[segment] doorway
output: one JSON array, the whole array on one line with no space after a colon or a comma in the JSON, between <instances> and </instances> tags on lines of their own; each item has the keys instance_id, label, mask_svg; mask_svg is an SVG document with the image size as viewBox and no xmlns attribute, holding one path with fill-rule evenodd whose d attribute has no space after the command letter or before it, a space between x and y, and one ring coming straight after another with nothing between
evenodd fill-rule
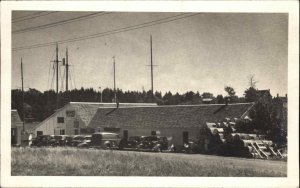
<instances>
[{"instance_id":1,"label":"doorway","mask_svg":"<svg viewBox=\"0 0 300 188\"><path fill-rule=\"evenodd\" d=\"M184 131L183 134L183 144L190 142L189 141L189 136L187 131Z\"/></svg>"}]
</instances>

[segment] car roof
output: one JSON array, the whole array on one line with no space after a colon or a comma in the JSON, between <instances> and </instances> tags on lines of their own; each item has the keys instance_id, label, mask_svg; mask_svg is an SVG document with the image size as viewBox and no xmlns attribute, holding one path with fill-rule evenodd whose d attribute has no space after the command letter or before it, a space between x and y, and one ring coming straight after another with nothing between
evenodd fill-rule
<instances>
[{"instance_id":1,"label":"car roof","mask_svg":"<svg viewBox=\"0 0 300 188\"><path fill-rule=\"evenodd\" d=\"M94 135L98 134L103 135L119 135L117 133L105 132L97 132L95 133L92 134Z\"/></svg>"}]
</instances>

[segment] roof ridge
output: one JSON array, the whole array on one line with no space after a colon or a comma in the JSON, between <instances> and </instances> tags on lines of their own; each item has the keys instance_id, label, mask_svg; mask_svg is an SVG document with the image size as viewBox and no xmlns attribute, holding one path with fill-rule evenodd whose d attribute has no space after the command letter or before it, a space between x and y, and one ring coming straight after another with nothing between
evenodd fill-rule
<instances>
[{"instance_id":1,"label":"roof ridge","mask_svg":"<svg viewBox=\"0 0 300 188\"><path fill-rule=\"evenodd\" d=\"M116 103L110 103L96 102L68 102L71 104L112 104L116 105ZM131 104L146 105L153 105L154 106L158 104L154 103L118 103L121 104Z\"/></svg>"},{"instance_id":2,"label":"roof ridge","mask_svg":"<svg viewBox=\"0 0 300 188\"><path fill-rule=\"evenodd\" d=\"M251 105L255 104L252 102L248 102L250 103L236 103L226 104L228 105L224 104L205 104L189 105L161 105L153 106L155 105L151 106L122 106L120 107L119 105L119 108L143 108L147 107L152 108L157 107L155 108L159 107L163 107L161 108L166 107L191 107L208 106L226 106L243 105L248 105L253 104ZM97 107L100 108L116 108L114 107L109 107L105 106L107 107Z\"/></svg>"}]
</instances>

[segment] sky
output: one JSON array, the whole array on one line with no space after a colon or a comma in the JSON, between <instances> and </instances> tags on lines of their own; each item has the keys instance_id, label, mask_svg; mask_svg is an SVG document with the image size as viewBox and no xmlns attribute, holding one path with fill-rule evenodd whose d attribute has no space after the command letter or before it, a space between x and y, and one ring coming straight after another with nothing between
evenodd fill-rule
<instances>
[{"instance_id":1,"label":"sky","mask_svg":"<svg viewBox=\"0 0 300 188\"><path fill-rule=\"evenodd\" d=\"M41 91L55 89L55 82L51 83L53 75L53 63L55 52L55 44L36 48L20 49L19 47L29 46L54 42L86 36L138 25L144 27L137 29L83 40L64 43L59 43L59 59L65 57L65 50L68 46L72 83L69 88L113 88L113 56L115 56L116 66L116 86L124 91L131 90L151 90L150 63L150 35L152 35L153 50L154 78L154 90L160 91L164 93L168 91L183 93L188 91L201 92L212 92L216 97L219 93L225 95L224 86L230 86L234 88L238 96L243 96L245 89L249 87L249 76L253 75L257 82L256 87L260 89L270 89L272 96L278 94L282 96L287 93L288 43L288 14L275 13L200 13L196 14L190 13L160 13L116 12L93 14L96 12L50 12L14 11L12 15L12 88L21 88L20 63L22 57L24 69L24 87L29 88L34 88ZM143 23L164 19L167 18L174 20L150 26ZM43 25L60 22L73 19L67 23L45 28ZM62 89L62 81L59 81L59 88ZM80 20L75 18L89 15ZM60 65L62 76L64 67ZM27 28L35 28L23 32ZM178 16L182 19L175 20Z\"/></svg>"}]
</instances>

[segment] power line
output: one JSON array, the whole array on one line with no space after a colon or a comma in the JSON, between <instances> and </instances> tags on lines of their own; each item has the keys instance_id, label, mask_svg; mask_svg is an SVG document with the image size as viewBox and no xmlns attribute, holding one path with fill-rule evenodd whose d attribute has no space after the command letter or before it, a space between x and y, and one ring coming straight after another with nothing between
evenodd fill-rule
<instances>
[{"instance_id":1,"label":"power line","mask_svg":"<svg viewBox=\"0 0 300 188\"><path fill-rule=\"evenodd\" d=\"M102 14L100 14L104 12L96 12L98 13L94 13L86 15L73 18L60 21L48 24L40 25L41 26L31 27L14 31L12 31L12 34L17 34L27 32L39 30L49 28L54 27L65 24L71 23L77 21L79 21L92 18L98 16L100 16L111 13L109 12Z\"/></svg>"},{"instance_id":2,"label":"power line","mask_svg":"<svg viewBox=\"0 0 300 188\"><path fill-rule=\"evenodd\" d=\"M46 11L39 11L28 15L17 17L12 18L12 20L17 20L23 18L29 17L32 16L43 13L44 12Z\"/></svg>"},{"instance_id":3,"label":"power line","mask_svg":"<svg viewBox=\"0 0 300 188\"><path fill-rule=\"evenodd\" d=\"M23 17L25 19L16 19L18 20L14 19L12 21L12 23L15 23L28 20L33 19L44 16L58 12L56 11L54 12L45 12L45 14L39 15L32 17L27 18L28 16ZM44 12L40 12L39 14L43 13ZM18 17L21 18L22 18L22 17ZM36 14L38 14L37 12ZM35 15L34 13L33 15Z\"/></svg>"},{"instance_id":4,"label":"power line","mask_svg":"<svg viewBox=\"0 0 300 188\"><path fill-rule=\"evenodd\" d=\"M84 36L71 39L62 40L53 42L45 43L38 44L20 47L12 48L13 51L17 51L27 49L37 48L42 47L51 46L57 43L60 44L73 42L90 39L94 38L98 38L109 35L116 34L129 31L140 29L156 25L170 22L182 19L193 16L195 16L202 13L197 13L185 15L188 13L184 13L179 15L165 18L144 23L135 25L113 30L108 31L91 35Z\"/></svg>"}]
</instances>

